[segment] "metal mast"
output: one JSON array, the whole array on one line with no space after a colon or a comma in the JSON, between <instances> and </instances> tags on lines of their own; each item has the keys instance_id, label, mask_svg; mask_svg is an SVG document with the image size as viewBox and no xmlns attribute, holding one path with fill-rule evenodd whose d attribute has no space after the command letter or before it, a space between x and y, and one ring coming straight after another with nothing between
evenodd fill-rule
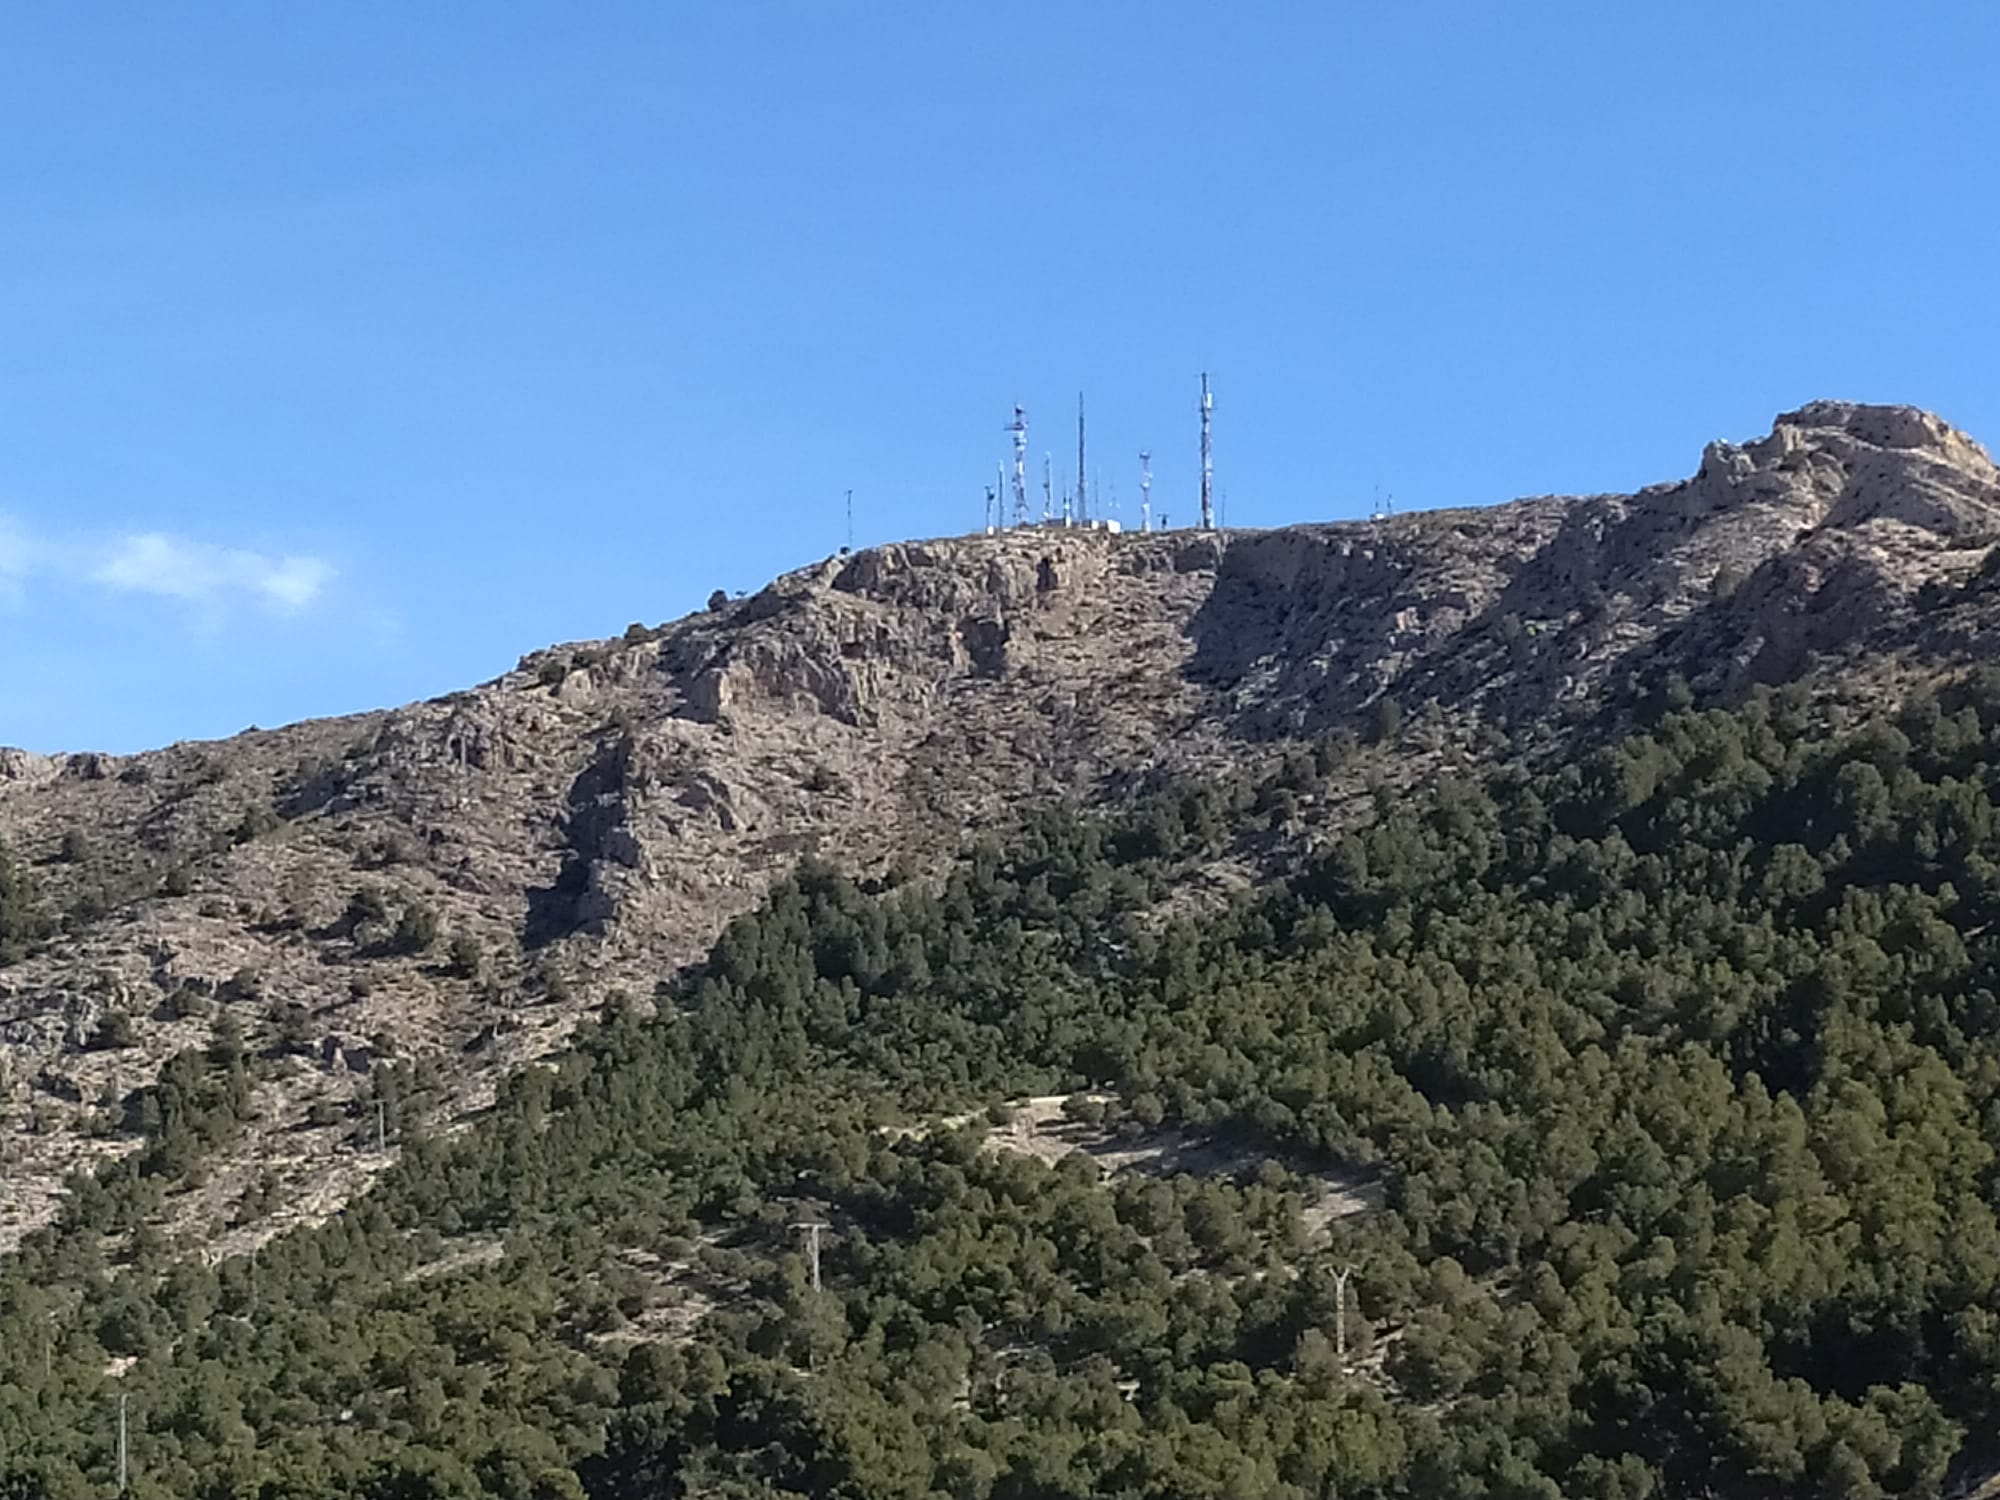
<instances>
[{"instance_id":1,"label":"metal mast","mask_svg":"<svg viewBox=\"0 0 2000 1500\"><path fill-rule=\"evenodd\" d=\"M1054 497L1052 471L1052 454L1045 452L1044 493L1044 505L1042 519L1045 525L1052 521L1054 514Z\"/></svg>"},{"instance_id":2,"label":"metal mast","mask_svg":"<svg viewBox=\"0 0 2000 1500\"><path fill-rule=\"evenodd\" d=\"M1150 466L1150 451L1142 450L1139 455L1141 466L1141 490L1142 532L1151 532L1150 490L1152 481Z\"/></svg>"},{"instance_id":3,"label":"metal mast","mask_svg":"<svg viewBox=\"0 0 2000 1500\"><path fill-rule=\"evenodd\" d=\"M1014 409L1014 421L1006 430L1013 435L1014 453L1013 489L1014 495L1014 525L1024 528L1030 520L1025 475L1028 429L1024 408L1018 405Z\"/></svg>"},{"instance_id":4,"label":"metal mast","mask_svg":"<svg viewBox=\"0 0 2000 1500\"><path fill-rule=\"evenodd\" d=\"M1201 472L1200 505L1201 525L1203 529L1214 529L1213 493L1213 470L1211 436L1211 421L1213 402L1208 383L1208 377L1205 371L1201 376Z\"/></svg>"}]
</instances>

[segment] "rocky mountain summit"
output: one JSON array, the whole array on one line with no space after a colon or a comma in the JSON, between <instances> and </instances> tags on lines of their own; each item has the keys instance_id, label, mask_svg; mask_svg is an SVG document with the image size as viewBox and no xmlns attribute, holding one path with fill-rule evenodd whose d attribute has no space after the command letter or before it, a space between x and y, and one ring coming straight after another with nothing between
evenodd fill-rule
<instances>
[{"instance_id":1,"label":"rocky mountain summit","mask_svg":"<svg viewBox=\"0 0 2000 1500\"><path fill-rule=\"evenodd\" d=\"M65 1174L132 1148L128 1103L172 1055L229 1029L274 1060L260 1087L260 1123L170 1215L174 1231L225 1253L335 1209L391 1159L403 1131L451 1128L484 1104L508 1068L559 1048L573 1023L620 990L639 1003L804 854L863 873L920 872L974 834L1057 797L1092 803L1317 740L1346 758L1356 798L1438 765L1559 744L1564 726L1673 684L1700 699L1796 680L1858 698L1993 656L2000 645L2000 472L1972 439L1915 409L1820 402L1785 415L1755 443L1710 445L1693 477L1626 496L1559 498L1268 531L1127 533L1041 528L886 546L819 562L669 625L535 653L480 688L408 707L129 756L0 754L0 841L32 874L49 930L0 975L0 1251L55 1211ZM1350 814L1345 804L1300 809L1299 837Z\"/></svg>"}]
</instances>

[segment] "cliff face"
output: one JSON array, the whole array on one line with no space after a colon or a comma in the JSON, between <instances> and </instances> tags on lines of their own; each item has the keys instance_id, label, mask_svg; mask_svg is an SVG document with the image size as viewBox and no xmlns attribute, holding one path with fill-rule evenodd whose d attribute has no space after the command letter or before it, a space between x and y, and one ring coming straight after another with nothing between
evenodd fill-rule
<instances>
[{"instance_id":1,"label":"cliff face","mask_svg":"<svg viewBox=\"0 0 2000 1500\"><path fill-rule=\"evenodd\" d=\"M481 688L419 705L123 758L0 753L0 840L27 861L65 928L0 981L0 1249L51 1212L62 1173L131 1141L91 1125L179 1049L206 1043L219 1006L281 1060L263 1094L263 1131L222 1165L178 1222L228 1250L286 1226L286 1217L242 1219L236 1199L268 1172L293 1217L329 1213L383 1164L356 1100L385 1053L449 1060L426 1107L444 1123L483 1103L506 1068L558 1047L574 1019L616 988L643 998L806 852L864 871L926 862L1047 797L1112 798L1146 778L1229 765L1304 735L1362 723L1383 694L1425 719L1425 735L1357 754L1354 782L1412 776L1483 723L1548 735L1565 707L1671 671L1719 694L1818 673L1860 691L1975 660L1999 645L2000 589L1986 564L2000 538L2000 475L1981 448L1934 417L1908 409L1818 403L1785 416L1756 443L1710 445L1694 477L1629 496L1553 499L1268 532L1125 534L1039 529L883 547L789 573L758 594L622 640L541 651Z\"/></svg>"}]
</instances>

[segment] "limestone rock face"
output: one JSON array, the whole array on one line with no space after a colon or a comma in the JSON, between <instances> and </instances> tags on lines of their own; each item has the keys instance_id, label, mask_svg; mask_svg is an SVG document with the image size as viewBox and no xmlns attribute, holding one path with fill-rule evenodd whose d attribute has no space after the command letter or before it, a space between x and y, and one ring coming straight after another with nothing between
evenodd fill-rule
<instances>
[{"instance_id":1,"label":"limestone rock face","mask_svg":"<svg viewBox=\"0 0 2000 1500\"><path fill-rule=\"evenodd\" d=\"M90 1133L91 1116L150 1079L174 1050L206 1044L219 1011L284 1060L255 1133L188 1212L226 1217L233 1188L272 1168L321 1214L362 1188L382 1160L348 1106L376 1058L427 1054L450 1061L426 1107L444 1124L485 1102L505 1069L561 1047L571 1025L615 990L643 1000L806 854L864 872L928 863L1044 798L1111 799L1161 777L1238 766L1304 735L1363 725L1383 694L1431 725L1425 737L1359 754L1354 786L1419 776L1442 749L1556 733L1567 705L1599 703L1630 681L1672 671L1717 694L1808 676L1887 685L2000 653L2000 475L1983 449L1936 417L1910 408L1818 402L1782 416L1761 439L1708 445L1691 477L1628 495L1558 498L1262 532L1127 534L1048 528L896 544L824 560L655 630L538 652L486 685L424 704L121 758L0 751L0 841L32 867L49 908L75 914L39 951L0 973L0 1252L53 1210L62 1174L131 1140ZM110 1012L128 1018L132 1046L89 1046ZM1338 799L1302 813L1301 838L1345 815ZM68 831L83 833L86 858L60 858Z\"/></svg>"}]
</instances>

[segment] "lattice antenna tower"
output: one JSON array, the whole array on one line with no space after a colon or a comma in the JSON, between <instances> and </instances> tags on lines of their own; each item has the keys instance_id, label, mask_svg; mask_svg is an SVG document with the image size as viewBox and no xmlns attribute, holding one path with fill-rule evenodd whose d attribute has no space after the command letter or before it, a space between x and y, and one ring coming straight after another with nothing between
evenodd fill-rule
<instances>
[{"instance_id":1,"label":"lattice antenna tower","mask_svg":"<svg viewBox=\"0 0 2000 1500\"><path fill-rule=\"evenodd\" d=\"M1152 481L1150 465L1150 451L1142 450L1139 455L1141 470L1140 486L1141 492L1141 530L1148 533L1152 530L1151 521L1150 492Z\"/></svg>"},{"instance_id":2,"label":"lattice antenna tower","mask_svg":"<svg viewBox=\"0 0 2000 1500\"><path fill-rule=\"evenodd\" d=\"M1214 529L1213 491L1213 469L1211 426L1213 399L1209 387L1207 372L1201 374L1200 443L1201 476L1200 487L1200 507L1201 525L1203 529Z\"/></svg>"},{"instance_id":3,"label":"lattice antenna tower","mask_svg":"<svg viewBox=\"0 0 2000 1500\"><path fill-rule=\"evenodd\" d=\"M1026 463L1028 427L1024 408L1018 405L1014 409L1014 421L1006 430L1012 434L1014 451L1013 485L1014 505L1014 526L1025 527L1030 519L1026 482Z\"/></svg>"},{"instance_id":4,"label":"lattice antenna tower","mask_svg":"<svg viewBox=\"0 0 2000 1500\"><path fill-rule=\"evenodd\" d=\"M1078 407L1078 426L1077 507L1080 521L1087 525L1089 518L1089 506L1086 494L1085 419L1084 394L1080 391Z\"/></svg>"}]
</instances>

